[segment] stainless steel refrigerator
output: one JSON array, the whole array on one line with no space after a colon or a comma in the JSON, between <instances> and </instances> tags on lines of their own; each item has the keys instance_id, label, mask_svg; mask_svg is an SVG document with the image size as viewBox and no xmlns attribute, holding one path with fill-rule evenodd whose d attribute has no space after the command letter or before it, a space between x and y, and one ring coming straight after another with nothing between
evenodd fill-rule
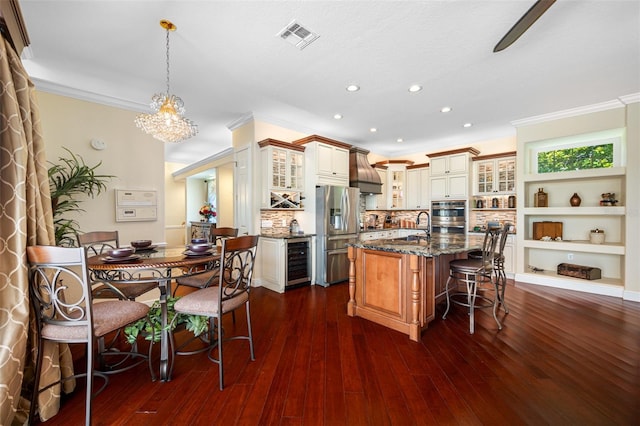
<instances>
[{"instance_id":1,"label":"stainless steel refrigerator","mask_svg":"<svg viewBox=\"0 0 640 426\"><path fill-rule=\"evenodd\" d=\"M359 216L360 192L358 188L334 186L321 186L316 188L316 232L317 236L316 259L316 283L325 286L348 280L349 264L346 243L357 241L359 229Z\"/></svg>"}]
</instances>

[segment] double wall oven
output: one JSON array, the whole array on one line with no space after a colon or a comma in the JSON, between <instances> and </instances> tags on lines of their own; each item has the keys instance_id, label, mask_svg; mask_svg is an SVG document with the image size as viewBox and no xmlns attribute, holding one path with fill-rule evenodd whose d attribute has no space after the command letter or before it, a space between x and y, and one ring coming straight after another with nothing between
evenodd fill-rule
<instances>
[{"instance_id":1,"label":"double wall oven","mask_svg":"<svg viewBox=\"0 0 640 426\"><path fill-rule=\"evenodd\" d=\"M449 234L465 234L466 230L466 200L451 200L449 201L432 201L431 208L432 233Z\"/></svg>"}]
</instances>

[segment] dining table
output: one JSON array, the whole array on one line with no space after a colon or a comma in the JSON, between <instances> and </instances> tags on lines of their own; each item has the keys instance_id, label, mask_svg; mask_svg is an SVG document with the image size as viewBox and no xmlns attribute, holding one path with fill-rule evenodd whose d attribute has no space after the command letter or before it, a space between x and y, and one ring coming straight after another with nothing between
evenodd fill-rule
<instances>
[{"instance_id":1,"label":"dining table","mask_svg":"<svg viewBox=\"0 0 640 426\"><path fill-rule=\"evenodd\" d=\"M153 245L146 249L136 249L132 255L122 258L116 258L103 254L92 256L87 259L87 263L91 280L98 281L126 283L157 282L160 293L159 299L162 319L160 366L159 376L162 381L169 381L169 340L167 300L171 293L171 282L175 278L200 274L219 267L220 253L220 247L213 246L210 250L198 253L192 252L184 246L170 247L172 246Z\"/></svg>"}]
</instances>

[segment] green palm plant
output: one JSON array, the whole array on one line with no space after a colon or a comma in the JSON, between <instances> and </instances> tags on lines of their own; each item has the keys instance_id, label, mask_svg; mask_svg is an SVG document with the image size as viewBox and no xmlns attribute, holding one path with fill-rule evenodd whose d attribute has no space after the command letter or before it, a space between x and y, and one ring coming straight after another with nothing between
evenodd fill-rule
<instances>
[{"instance_id":1,"label":"green palm plant","mask_svg":"<svg viewBox=\"0 0 640 426\"><path fill-rule=\"evenodd\" d=\"M56 245L64 245L71 246L75 245L75 235L78 231L78 224L76 220L64 217L67 213L85 211L79 206L80 202L76 197L81 194L92 198L99 194L107 189L106 182L114 176L97 174L96 170L103 162L98 163L92 167L88 166L80 155L74 155L68 148L64 148L69 154L69 158L59 157L59 164L53 164L48 170L48 174L54 222Z\"/></svg>"}]
</instances>

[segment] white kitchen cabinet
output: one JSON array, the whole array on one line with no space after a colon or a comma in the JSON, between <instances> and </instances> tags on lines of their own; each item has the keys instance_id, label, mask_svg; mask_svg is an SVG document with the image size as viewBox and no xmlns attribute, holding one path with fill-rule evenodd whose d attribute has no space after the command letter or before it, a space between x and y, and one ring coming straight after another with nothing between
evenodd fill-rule
<instances>
[{"instance_id":1,"label":"white kitchen cabinet","mask_svg":"<svg viewBox=\"0 0 640 426\"><path fill-rule=\"evenodd\" d=\"M406 187L407 183L406 170L407 166L414 163L411 161L383 161L374 165L380 176L382 184L382 193L376 197L368 196L366 203L367 210L374 210L378 209L387 210L398 209L402 210L406 208Z\"/></svg>"},{"instance_id":2,"label":"white kitchen cabinet","mask_svg":"<svg viewBox=\"0 0 640 426\"><path fill-rule=\"evenodd\" d=\"M518 262L516 279L522 282L582 290L610 295L621 295L624 288L625 276L626 248L625 235L627 210L625 206L625 194L627 187L625 167L614 161L614 167L539 173L532 158L525 158L524 165L526 169L518 190L522 195L518 209ZM614 141L614 145L623 147L624 137L620 129L577 137L523 143L522 150L527 156L535 157L538 151L562 147L570 143L572 147L594 145ZM558 274L556 269L560 263L565 263L600 268L602 278L595 280L586 280ZM545 241L534 238L533 223L547 221L562 222L562 240ZM534 196L541 187L548 195L548 207L534 207ZM615 193L620 203L614 206L603 206L600 202L602 193ZM604 230L605 240L602 244L590 243L590 231L596 228ZM574 207L570 205L570 199L576 191L582 199L580 206Z\"/></svg>"},{"instance_id":3,"label":"white kitchen cabinet","mask_svg":"<svg viewBox=\"0 0 640 426\"><path fill-rule=\"evenodd\" d=\"M307 168L307 188L324 185L349 186L349 151L351 145L317 135L312 135L301 139L293 141L292 144L306 147L305 156Z\"/></svg>"},{"instance_id":4,"label":"white kitchen cabinet","mask_svg":"<svg viewBox=\"0 0 640 426\"><path fill-rule=\"evenodd\" d=\"M504 254L504 266L505 272L508 278L513 278L515 274L516 270L515 265L516 241L515 235L509 234L506 241L503 254Z\"/></svg>"},{"instance_id":5,"label":"white kitchen cabinet","mask_svg":"<svg viewBox=\"0 0 640 426\"><path fill-rule=\"evenodd\" d=\"M302 208L301 201L304 184L304 147L297 146L271 139L259 141L262 171L262 185L261 208Z\"/></svg>"},{"instance_id":6,"label":"white kitchen cabinet","mask_svg":"<svg viewBox=\"0 0 640 426\"><path fill-rule=\"evenodd\" d=\"M514 153L506 153L499 156L478 157L474 159L474 174L473 195L486 195L509 194L515 193L516 185L516 159Z\"/></svg>"},{"instance_id":7,"label":"white kitchen cabinet","mask_svg":"<svg viewBox=\"0 0 640 426\"><path fill-rule=\"evenodd\" d=\"M349 169L349 150L343 148L325 144L323 143L318 143L317 148L316 169L318 176L331 180L340 179L347 179L347 183L348 185Z\"/></svg>"},{"instance_id":8,"label":"white kitchen cabinet","mask_svg":"<svg viewBox=\"0 0 640 426\"><path fill-rule=\"evenodd\" d=\"M262 236L259 240L257 255L258 259L259 271L257 281L259 285L282 294L285 289L285 251L286 247L285 240L281 238L270 238Z\"/></svg>"},{"instance_id":9,"label":"white kitchen cabinet","mask_svg":"<svg viewBox=\"0 0 640 426\"><path fill-rule=\"evenodd\" d=\"M406 209L430 209L429 170L428 165L416 168L411 168L407 169L406 196Z\"/></svg>"},{"instance_id":10,"label":"white kitchen cabinet","mask_svg":"<svg viewBox=\"0 0 640 426\"><path fill-rule=\"evenodd\" d=\"M468 195L468 175L453 175L451 176L444 176L430 179L430 193L432 200L441 200L466 199Z\"/></svg>"},{"instance_id":11,"label":"white kitchen cabinet","mask_svg":"<svg viewBox=\"0 0 640 426\"><path fill-rule=\"evenodd\" d=\"M437 200L467 199L469 192L469 174L471 166L471 158L478 155L479 151L474 148L470 147L461 149L443 152L428 154L430 161L430 180L429 187L431 200Z\"/></svg>"},{"instance_id":12,"label":"white kitchen cabinet","mask_svg":"<svg viewBox=\"0 0 640 426\"><path fill-rule=\"evenodd\" d=\"M470 151L465 150L465 152L457 152L452 154L439 156L435 156L443 153L429 155L430 159L430 164L431 176L441 176L449 174L469 174L469 167ZM478 153L478 151L472 148L468 148L474 152Z\"/></svg>"},{"instance_id":13,"label":"white kitchen cabinet","mask_svg":"<svg viewBox=\"0 0 640 426\"><path fill-rule=\"evenodd\" d=\"M366 196L365 204L366 210L387 210L387 190L388 186L387 179L387 171L388 170L376 167L376 171L378 172L380 179L382 183L381 190L381 194L374 194Z\"/></svg>"}]
</instances>

